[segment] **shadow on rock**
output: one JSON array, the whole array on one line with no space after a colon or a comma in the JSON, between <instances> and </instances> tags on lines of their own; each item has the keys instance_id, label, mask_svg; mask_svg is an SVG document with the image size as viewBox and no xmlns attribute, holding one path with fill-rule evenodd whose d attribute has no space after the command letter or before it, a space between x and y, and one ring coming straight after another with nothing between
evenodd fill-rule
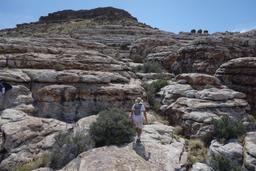
<instances>
[{"instance_id":1,"label":"shadow on rock","mask_svg":"<svg viewBox=\"0 0 256 171\"><path fill-rule=\"evenodd\" d=\"M133 149L136 153L147 161L150 159L151 153L146 151L145 146L141 143L137 143L133 142Z\"/></svg>"}]
</instances>

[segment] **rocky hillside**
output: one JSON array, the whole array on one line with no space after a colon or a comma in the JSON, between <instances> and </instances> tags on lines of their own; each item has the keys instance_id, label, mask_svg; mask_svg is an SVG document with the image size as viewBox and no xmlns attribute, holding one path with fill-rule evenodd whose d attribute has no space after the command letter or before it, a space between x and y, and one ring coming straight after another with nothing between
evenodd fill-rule
<instances>
[{"instance_id":1,"label":"rocky hillside","mask_svg":"<svg viewBox=\"0 0 256 171\"><path fill-rule=\"evenodd\" d=\"M89 133L89 127L95 120L96 114L105 109L116 107L129 111L136 97L144 97L147 109L152 109L164 118L165 122L157 116L149 115L154 118L146 127L142 138L142 146L137 146L132 143L120 147L108 146L91 149L82 153L73 160L62 164L60 170L68 171L73 170L164 170L168 171L181 170L213 170L218 157L224 157L226 162L233 162L244 170L251 171L256 169L255 113L256 109L256 31L244 33L182 33L176 34L159 30L140 22L126 11L110 7L87 10L68 10L52 13L40 18L38 22L19 24L16 28L0 30L0 79L12 84L13 88L0 98L0 170L20 170L16 167L32 163L41 162L35 169L44 165L41 158L51 152L56 143L56 139L63 131L74 132L81 129L86 137ZM227 115L232 121L241 122L246 130L239 140L228 140L224 143L216 140L213 120L219 120ZM205 149L209 148L206 160L191 160L190 144L195 139L205 142ZM145 86L158 79L167 80L166 84L153 92ZM145 69L147 64L155 64L149 71ZM54 168L46 167L36 171L51 170ZM160 72L155 70L161 66Z\"/></svg>"}]
</instances>

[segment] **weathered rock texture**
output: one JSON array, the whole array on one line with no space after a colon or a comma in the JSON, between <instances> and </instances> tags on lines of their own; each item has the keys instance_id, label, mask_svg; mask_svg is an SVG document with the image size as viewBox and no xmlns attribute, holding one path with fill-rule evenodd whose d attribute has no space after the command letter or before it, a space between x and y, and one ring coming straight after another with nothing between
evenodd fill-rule
<instances>
[{"instance_id":1,"label":"weathered rock texture","mask_svg":"<svg viewBox=\"0 0 256 171\"><path fill-rule=\"evenodd\" d=\"M251 106L252 113L256 111L256 57L246 57L244 58L239 58L231 60L226 63L222 64L218 70L217 70L215 75L226 85L231 88L238 91L243 92L247 95L247 99Z\"/></svg>"},{"instance_id":2,"label":"weathered rock texture","mask_svg":"<svg viewBox=\"0 0 256 171\"><path fill-rule=\"evenodd\" d=\"M197 74L193 73L191 74L182 74L177 76L175 81L169 82L169 85L161 89L161 90L158 94L162 104L161 109L164 115L168 118L170 123L176 125L181 125L184 129L184 134L187 136L206 138L210 136L213 129L212 120L217 119L224 115L226 115L236 120L246 121L248 116L247 111L249 108L249 106L245 99L245 94L232 90L220 84L220 81L216 78L212 76L204 74Z\"/></svg>"},{"instance_id":3,"label":"weathered rock texture","mask_svg":"<svg viewBox=\"0 0 256 171\"><path fill-rule=\"evenodd\" d=\"M256 132L248 132L246 136L244 142L244 167L249 171L251 171L256 170Z\"/></svg>"}]
</instances>

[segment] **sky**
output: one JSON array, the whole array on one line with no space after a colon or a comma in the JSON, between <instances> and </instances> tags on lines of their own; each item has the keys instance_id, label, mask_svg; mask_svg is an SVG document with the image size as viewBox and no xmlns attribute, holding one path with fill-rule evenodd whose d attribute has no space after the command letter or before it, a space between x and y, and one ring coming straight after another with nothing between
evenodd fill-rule
<instances>
[{"instance_id":1,"label":"sky","mask_svg":"<svg viewBox=\"0 0 256 171\"><path fill-rule=\"evenodd\" d=\"M163 30L177 33L181 31L189 31L192 29L199 29L208 30L210 33L222 31L241 31L243 32L252 29L256 29L256 0L0 0L0 29L9 28L13 28L18 24L37 21L40 16L45 16L49 13L67 9L79 10L80 9L90 9L98 7L105 7L110 6L127 10L131 14L136 17L139 21L160 29Z\"/></svg>"}]
</instances>

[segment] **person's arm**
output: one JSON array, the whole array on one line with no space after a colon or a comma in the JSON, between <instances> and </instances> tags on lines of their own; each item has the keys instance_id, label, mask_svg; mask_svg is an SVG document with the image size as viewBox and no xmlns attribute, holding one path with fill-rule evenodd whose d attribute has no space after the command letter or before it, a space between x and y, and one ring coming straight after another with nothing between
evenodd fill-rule
<instances>
[{"instance_id":1,"label":"person's arm","mask_svg":"<svg viewBox=\"0 0 256 171\"><path fill-rule=\"evenodd\" d=\"M148 124L147 113L145 109L144 114L145 120L145 124Z\"/></svg>"},{"instance_id":2,"label":"person's arm","mask_svg":"<svg viewBox=\"0 0 256 171\"><path fill-rule=\"evenodd\" d=\"M147 114L146 109L144 105L142 105L142 109L144 116L145 120L145 124L148 124Z\"/></svg>"},{"instance_id":3,"label":"person's arm","mask_svg":"<svg viewBox=\"0 0 256 171\"><path fill-rule=\"evenodd\" d=\"M134 111L134 106L133 104L131 111L129 115L129 119L133 118L132 117L132 115Z\"/></svg>"}]
</instances>

